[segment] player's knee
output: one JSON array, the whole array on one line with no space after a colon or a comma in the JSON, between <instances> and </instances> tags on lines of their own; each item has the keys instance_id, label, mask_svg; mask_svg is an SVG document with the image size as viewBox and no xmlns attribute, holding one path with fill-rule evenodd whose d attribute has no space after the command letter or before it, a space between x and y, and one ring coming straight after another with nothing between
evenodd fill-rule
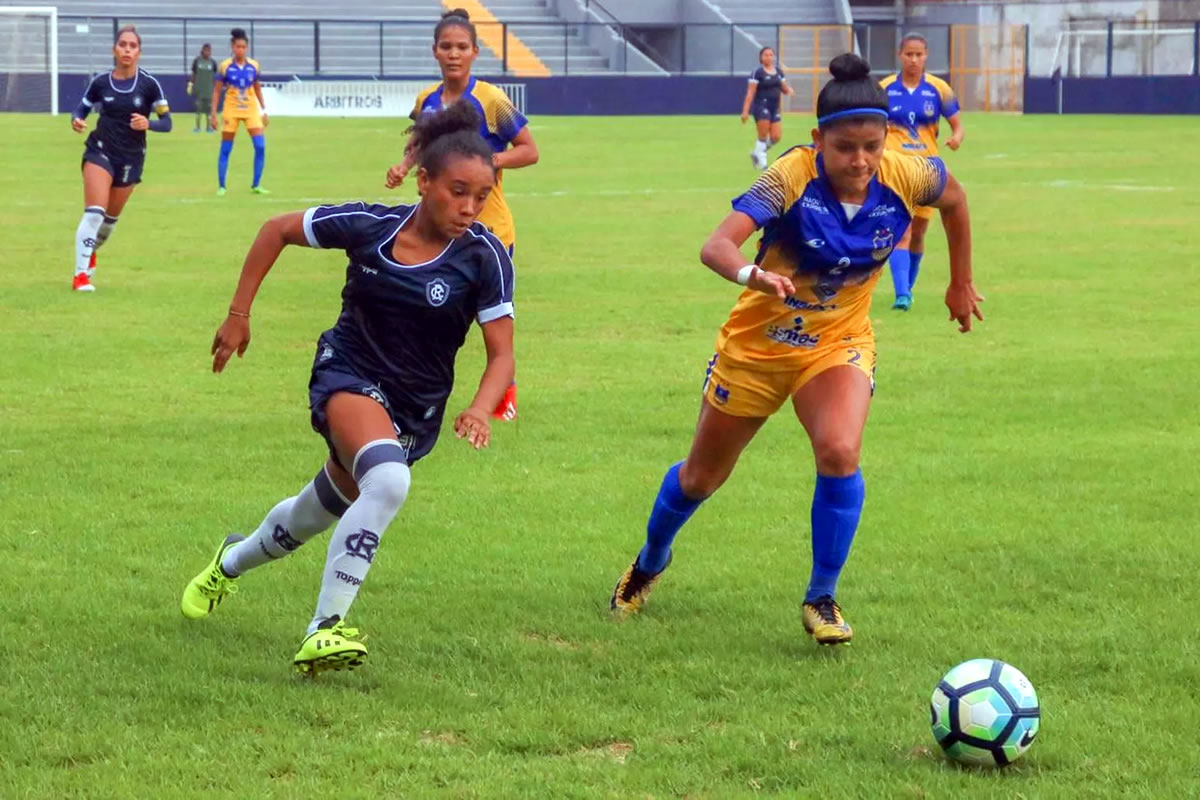
<instances>
[{"instance_id":1,"label":"player's knee","mask_svg":"<svg viewBox=\"0 0 1200 800\"><path fill-rule=\"evenodd\" d=\"M813 442L814 453L818 472L823 475L842 477L852 475L858 470L861 446L861 441L856 437L835 435Z\"/></svg>"},{"instance_id":2,"label":"player's knee","mask_svg":"<svg viewBox=\"0 0 1200 800\"><path fill-rule=\"evenodd\" d=\"M404 449L394 440L383 440L370 443L362 448L354 459L353 473L361 495L370 495L373 500L390 509L399 510L406 500L412 478Z\"/></svg>"},{"instance_id":3,"label":"player's knee","mask_svg":"<svg viewBox=\"0 0 1200 800\"><path fill-rule=\"evenodd\" d=\"M680 469L678 478L681 489L686 496L695 500L701 500L706 499L717 491L729 476L730 470L709 465L697 464L687 460Z\"/></svg>"}]
</instances>

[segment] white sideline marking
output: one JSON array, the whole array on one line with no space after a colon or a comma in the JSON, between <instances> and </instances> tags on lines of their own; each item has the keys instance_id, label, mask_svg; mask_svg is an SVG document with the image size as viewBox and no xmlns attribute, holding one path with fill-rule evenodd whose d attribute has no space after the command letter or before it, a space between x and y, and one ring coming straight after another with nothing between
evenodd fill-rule
<instances>
[{"instance_id":1,"label":"white sideline marking","mask_svg":"<svg viewBox=\"0 0 1200 800\"><path fill-rule=\"evenodd\" d=\"M1008 157L1008 153L992 153L984 155L984 160L1003 159Z\"/></svg>"}]
</instances>

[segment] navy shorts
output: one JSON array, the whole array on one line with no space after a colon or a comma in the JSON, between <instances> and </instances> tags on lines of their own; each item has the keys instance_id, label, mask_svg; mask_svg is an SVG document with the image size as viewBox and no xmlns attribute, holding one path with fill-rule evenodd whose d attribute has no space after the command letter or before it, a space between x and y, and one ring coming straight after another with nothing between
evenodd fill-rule
<instances>
[{"instance_id":1,"label":"navy shorts","mask_svg":"<svg viewBox=\"0 0 1200 800\"><path fill-rule=\"evenodd\" d=\"M405 451L407 464L411 465L432 451L440 434L441 416L435 409L408 410L396 407L389 399L385 386L364 376L352 363L337 351L326 336L322 335L319 340L309 385L309 393L312 428L325 439L332 459L350 473L353 465L343 463L339 457L331 437L326 410L329 399L338 392L348 392L368 396L383 406L391 418L397 438Z\"/></svg>"},{"instance_id":2,"label":"navy shorts","mask_svg":"<svg viewBox=\"0 0 1200 800\"><path fill-rule=\"evenodd\" d=\"M131 157L115 153L107 153L90 145L85 148L81 166L85 163L94 163L101 167L113 177L112 187L121 188L140 183L145 159L143 154Z\"/></svg>"},{"instance_id":3,"label":"navy shorts","mask_svg":"<svg viewBox=\"0 0 1200 800\"><path fill-rule=\"evenodd\" d=\"M752 116L757 121L768 121L774 123L781 121L780 103L777 101L755 101L752 108Z\"/></svg>"}]
</instances>

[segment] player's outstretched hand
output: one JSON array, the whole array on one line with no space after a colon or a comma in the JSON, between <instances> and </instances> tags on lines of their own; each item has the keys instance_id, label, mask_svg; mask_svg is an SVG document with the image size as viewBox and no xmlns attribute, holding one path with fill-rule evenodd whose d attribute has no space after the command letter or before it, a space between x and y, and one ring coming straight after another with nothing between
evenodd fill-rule
<instances>
[{"instance_id":1,"label":"player's outstretched hand","mask_svg":"<svg viewBox=\"0 0 1200 800\"><path fill-rule=\"evenodd\" d=\"M984 318L978 304L985 300L970 282L964 284L952 282L947 289L945 297L945 303L950 313L950 320L959 322L959 331L963 333L970 332L972 325L972 315L982 322Z\"/></svg>"},{"instance_id":2,"label":"player's outstretched hand","mask_svg":"<svg viewBox=\"0 0 1200 800\"><path fill-rule=\"evenodd\" d=\"M131 117L130 127L136 131L146 131L149 127L149 121L147 117L141 114L133 113Z\"/></svg>"},{"instance_id":3,"label":"player's outstretched hand","mask_svg":"<svg viewBox=\"0 0 1200 800\"><path fill-rule=\"evenodd\" d=\"M747 284L747 288L784 299L796 292L793 282L789 278L759 268Z\"/></svg>"},{"instance_id":4,"label":"player's outstretched hand","mask_svg":"<svg viewBox=\"0 0 1200 800\"><path fill-rule=\"evenodd\" d=\"M82 133L86 131L88 126L85 120L79 118L73 117L71 122L73 130L78 133Z\"/></svg>"},{"instance_id":5,"label":"player's outstretched hand","mask_svg":"<svg viewBox=\"0 0 1200 800\"><path fill-rule=\"evenodd\" d=\"M248 317L237 316L230 314L217 331L212 346L213 363L212 368L214 373L222 372L231 356L236 352L239 357L243 357L251 338L249 321Z\"/></svg>"},{"instance_id":6,"label":"player's outstretched hand","mask_svg":"<svg viewBox=\"0 0 1200 800\"><path fill-rule=\"evenodd\" d=\"M392 166L388 169L385 180L385 186L389 189L393 189L401 185L408 173L410 168L408 162L406 162Z\"/></svg>"},{"instance_id":7,"label":"player's outstretched hand","mask_svg":"<svg viewBox=\"0 0 1200 800\"><path fill-rule=\"evenodd\" d=\"M466 438L468 442L477 450L487 447L490 441L490 422L487 414L473 408L468 408L457 416L454 422L455 435L460 439Z\"/></svg>"}]
</instances>

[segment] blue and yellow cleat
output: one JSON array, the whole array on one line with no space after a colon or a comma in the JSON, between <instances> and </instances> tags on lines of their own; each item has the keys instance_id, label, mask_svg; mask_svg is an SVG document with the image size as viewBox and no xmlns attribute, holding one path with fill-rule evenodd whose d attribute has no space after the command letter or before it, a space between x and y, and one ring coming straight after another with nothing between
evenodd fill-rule
<instances>
[{"instance_id":1,"label":"blue and yellow cleat","mask_svg":"<svg viewBox=\"0 0 1200 800\"><path fill-rule=\"evenodd\" d=\"M610 602L610 608L614 617L619 621L634 615L644 607L654 586L670 564L673 557L672 552L662 570L656 573L649 573L638 568L638 558L628 567L615 586Z\"/></svg>"},{"instance_id":2,"label":"blue and yellow cleat","mask_svg":"<svg viewBox=\"0 0 1200 800\"><path fill-rule=\"evenodd\" d=\"M296 670L310 678L326 671L352 670L363 665L367 656L366 636L360 638L358 629L345 627L339 616L335 615L321 622L318 629L304 639L293 661Z\"/></svg>"},{"instance_id":3,"label":"blue and yellow cleat","mask_svg":"<svg viewBox=\"0 0 1200 800\"><path fill-rule=\"evenodd\" d=\"M893 310L908 311L912 305L912 299L910 295L898 295L892 307Z\"/></svg>"},{"instance_id":4,"label":"blue and yellow cleat","mask_svg":"<svg viewBox=\"0 0 1200 800\"><path fill-rule=\"evenodd\" d=\"M818 644L826 645L850 643L853 633L851 626L845 622L839 605L828 595L823 595L811 603L806 602L803 606L803 626Z\"/></svg>"},{"instance_id":5,"label":"blue and yellow cleat","mask_svg":"<svg viewBox=\"0 0 1200 800\"><path fill-rule=\"evenodd\" d=\"M220 566L226 551L246 538L238 534L228 535L218 549L214 558L203 571L193 578L185 588L181 602L181 610L184 616L193 619L205 617L219 605L225 595L237 592L236 578L225 574Z\"/></svg>"}]
</instances>

